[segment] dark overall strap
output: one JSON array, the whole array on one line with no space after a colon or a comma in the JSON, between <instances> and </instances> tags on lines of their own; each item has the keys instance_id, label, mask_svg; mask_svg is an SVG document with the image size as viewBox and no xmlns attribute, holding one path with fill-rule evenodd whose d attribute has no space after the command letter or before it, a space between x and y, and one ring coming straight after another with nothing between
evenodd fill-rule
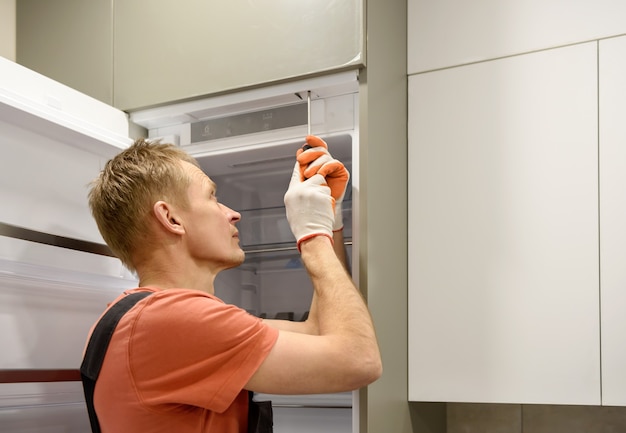
<instances>
[{"instance_id":1,"label":"dark overall strap","mask_svg":"<svg viewBox=\"0 0 626 433\"><path fill-rule=\"evenodd\" d=\"M116 327L123 315L135 305L140 300L152 294L152 292L137 292L126 296L116 303L107 311L96 325L88 343L80 369L84 392L91 425L92 433L101 433L98 419L95 410L93 402L95 384L100 372L106 352L112 336Z\"/></svg>"},{"instance_id":2,"label":"dark overall strap","mask_svg":"<svg viewBox=\"0 0 626 433\"><path fill-rule=\"evenodd\" d=\"M248 391L249 400L248 419L248 433L273 433L273 416L272 401L257 401L253 400L254 394L252 391Z\"/></svg>"}]
</instances>

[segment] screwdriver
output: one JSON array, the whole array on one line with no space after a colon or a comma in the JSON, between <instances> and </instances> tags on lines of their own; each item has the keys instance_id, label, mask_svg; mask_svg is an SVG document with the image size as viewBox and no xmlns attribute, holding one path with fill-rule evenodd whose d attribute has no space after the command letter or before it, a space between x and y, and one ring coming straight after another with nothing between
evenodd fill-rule
<instances>
[{"instance_id":1,"label":"screwdriver","mask_svg":"<svg viewBox=\"0 0 626 433\"><path fill-rule=\"evenodd\" d=\"M307 135L311 135L311 90L307 91ZM313 147L305 143L302 148L305 151Z\"/></svg>"}]
</instances>

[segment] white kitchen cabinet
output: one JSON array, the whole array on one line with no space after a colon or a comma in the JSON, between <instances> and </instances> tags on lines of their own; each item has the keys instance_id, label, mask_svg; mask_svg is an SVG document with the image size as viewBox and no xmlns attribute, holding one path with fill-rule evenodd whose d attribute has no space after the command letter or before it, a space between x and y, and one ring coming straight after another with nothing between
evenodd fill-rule
<instances>
[{"instance_id":1,"label":"white kitchen cabinet","mask_svg":"<svg viewBox=\"0 0 626 433\"><path fill-rule=\"evenodd\" d=\"M626 406L626 345L624 341L626 334L626 140L626 37L604 40L599 43L600 135L600 249L601 295L602 363L602 401L604 405L615 405Z\"/></svg>"},{"instance_id":2,"label":"white kitchen cabinet","mask_svg":"<svg viewBox=\"0 0 626 433\"><path fill-rule=\"evenodd\" d=\"M468 2L456 0L408 0L408 74L533 51L623 34L625 30L626 2L611 0L528 0L524 1L506 0L485 0L478 2Z\"/></svg>"},{"instance_id":3,"label":"white kitchen cabinet","mask_svg":"<svg viewBox=\"0 0 626 433\"><path fill-rule=\"evenodd\" d=\"M409 401L479 402L600 405L600 359L598 189L597 43L586 43L409 77Z\"/></svg>"}]
</instances>

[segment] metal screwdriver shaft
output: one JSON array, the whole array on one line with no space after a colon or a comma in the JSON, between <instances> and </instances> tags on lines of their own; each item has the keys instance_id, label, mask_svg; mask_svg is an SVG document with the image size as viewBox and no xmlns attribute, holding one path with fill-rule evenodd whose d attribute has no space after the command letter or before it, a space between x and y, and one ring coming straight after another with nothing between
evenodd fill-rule
<instances>
[{"instance_id":1,"label":"metal screwdriver shaft","mask_svg":"<svg viewBox=\"0 0 626 433\"><path fill-rule=\"evenodd\" d=\"M307 91L307 135L311 135L311 91Z\"/></svg>"}]
</instances>

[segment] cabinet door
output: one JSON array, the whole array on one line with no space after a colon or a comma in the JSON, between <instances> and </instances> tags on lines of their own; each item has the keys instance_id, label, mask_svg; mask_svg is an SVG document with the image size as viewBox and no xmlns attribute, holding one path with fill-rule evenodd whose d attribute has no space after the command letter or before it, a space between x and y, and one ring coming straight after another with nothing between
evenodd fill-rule
<instances>
[{"instance_id":1,"label":"cabinet door","mask_svg":"<svg viewBox=\"0 0 626 433\"><path fill-rule=\"evenodd\" d=\"M523 1L509 0L483 0L476 3L456 0L408 0L408 72L413 73L488 59L496 58L622 34L626 31L626 2L610 0L581 0L577 1L561 0L527 0Z\"/></svg>"},{"instance_id":2,"label":"cabinet door","mask_svg":"<svg viewBox=\"0 0 626 433\"><path fill-rule=\"evenodd\" d=\"M604 405L626 405L626 246L626 37L600 41L599 49L600 115L600 205L601 239L600 246L602 325L602 401Z\"/></svg>"},{"instance_id":3,"label":"cabinet door","mask_svg":"<svg viewBox=\"0 0 626 433\"><path fill-rule=\"evenodd\" d=\"M598 210L597 51L595 42L413 76L409 80L409 396L412 401L593 404L600 404Z\"/></svg>"},{"instance_id":4,"label":"cabinet door","mask_svg":"<svg viewBox=\"0 0 626 433\"><path fill-rule=\"evenodd\" d=\"M244 0L210 1L184 0L173 2L158 2L158 7L153 0L129 0L115 3L114 14L114 106L123 109L132 109L288 79L341 68L361 66L364 61L363 14L363 0L271 1L248 1Z\"/></svg>"}]
</instances>

